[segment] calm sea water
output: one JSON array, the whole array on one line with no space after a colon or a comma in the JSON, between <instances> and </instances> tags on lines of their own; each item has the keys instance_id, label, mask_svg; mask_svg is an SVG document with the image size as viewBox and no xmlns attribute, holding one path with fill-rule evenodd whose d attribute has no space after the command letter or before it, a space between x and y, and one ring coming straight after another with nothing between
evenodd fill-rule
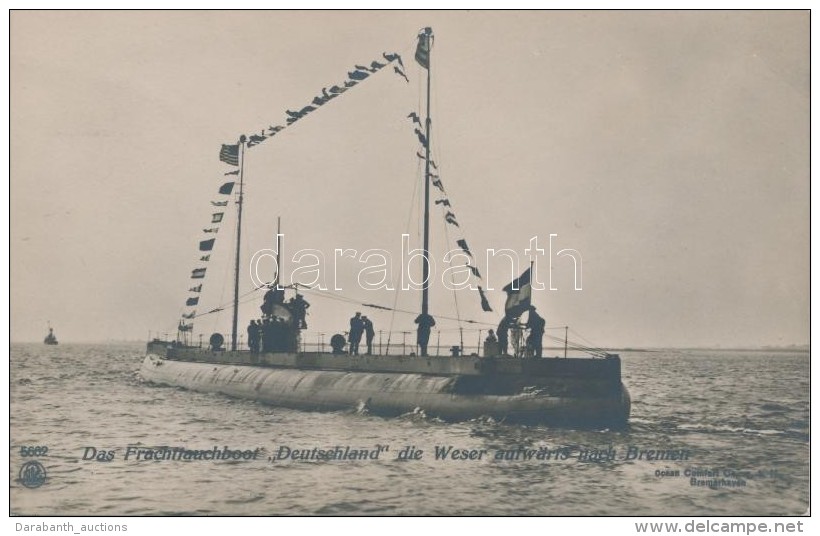
<instances>
[{"instance_id":1,"label":"calm sea water","mask_svg":"<svg viewBox=\"0 0 820 536\"><path fill-rule=\"evenodd\" d=\"M622 353L624 380L634 401L628 430L574 430L479 421L445 424L418 414L388 419L357 413L312 413L276 408L242 400L143 384L137 374L145 349L140 345L20 345L11 345L11 412L10 431L11 513L21 515L144 515L149 514L306 515L797 515L807 511L809 499L809 353L774 352L678 351ZM179 446L188 449L261 449L257 461L140 461L123 459L127 447ZM267 461L283 447L307 449L343 446L372 449L379 445L390 445L376 460L318 461ZM573 455L564 460L495 460L495 452L519 449L567 448ZM691 457L684 461L625 460L629 446L642 450L686 450ZM722 479L745 482L743 487L692 486L686 470L718 470ZM35 458L48 472L45 484L31 490L18 480L21 465ZM489 451L481 460L435 460L436 445ZM615 460L579 462L580 450L614 448ZM82 460L87 447L115 452L111 462ZM424 451L420 460L395 459L405 445ZM22 456L21 447L47 446L45 457Z\"/></svg>"}]
</instances>

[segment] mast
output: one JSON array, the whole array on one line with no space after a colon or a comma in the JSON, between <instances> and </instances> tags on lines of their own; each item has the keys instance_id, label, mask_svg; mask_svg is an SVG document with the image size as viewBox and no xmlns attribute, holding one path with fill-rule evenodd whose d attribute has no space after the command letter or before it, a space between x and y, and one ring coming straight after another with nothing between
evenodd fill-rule
<instances>
[{"instance_id":1,"label":"mast","mask_svg":"<svg viewBox=\"0 0 820 536\"><path fill-rule=\"evenodd\" d=\"M237 219L237 230L235 254L235 267L233 308L232 327L231 350L237 351L238 327L239 284L240 262L241 233L243 198L243 177L244 151L246 138L243 134L239 140L239 179L240 185L239 189Z\"/></svg>"},{"instance_id":2,"label":"mast","mask_svg":"<svg viewBox=\"0 0 820 536\"><path fill-rule=\"evenodd\" d=\"M564 358L568 357L567 356L568 338L568 326L565 326L565 335L564 354Z\"/></svg>"},{"instance_id":3,"label":"mast","mask_svg":"<svg viewBox=\"0 0 820 536\"><path fill-rule=\"evenodd\" d=\"M274 286L278 287L281 281L280 277L281 269L281 218L279 215L277 218L277 234L276 243L277 247L276 252L276 261L277 271Z\"/></svg>"},{"instance_id":4,"label":"mast","mask_svg":"<svg viewBox=\"0 0 820 536\"><path fill-rule=\"evenodd\" d=\"M431 76L431 67L432 29L428 26L419 35L419 49L423 48L426 52L426 62L427 78L427 92L425 131L426 142L425 161L424 198L423 253L424 257L423 268L422 298L421 313L427 316L429 307L429 270L430 266L429 253L429 212L430 190L430 153L431 131L430 104Z\"/></svg>"}]
</instances>

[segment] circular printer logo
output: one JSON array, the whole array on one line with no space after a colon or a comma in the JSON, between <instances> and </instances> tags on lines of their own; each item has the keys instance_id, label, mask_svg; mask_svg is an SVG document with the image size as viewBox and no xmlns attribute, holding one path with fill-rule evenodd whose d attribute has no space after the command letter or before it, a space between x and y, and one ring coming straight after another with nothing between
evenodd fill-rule
<instances>
[{"instance_id":1,"label":"circular printer logo","mask_svg":"<svg viewBox=\"0 0 820 536\"><path fill-rule=\"evenodd\" d=\"M19 474L19 479L23 485L28 488L38 488L45 482L46 476L46 471L44 466L37 461L28 461L21 467Z\"/></svg>"}]
</instances>

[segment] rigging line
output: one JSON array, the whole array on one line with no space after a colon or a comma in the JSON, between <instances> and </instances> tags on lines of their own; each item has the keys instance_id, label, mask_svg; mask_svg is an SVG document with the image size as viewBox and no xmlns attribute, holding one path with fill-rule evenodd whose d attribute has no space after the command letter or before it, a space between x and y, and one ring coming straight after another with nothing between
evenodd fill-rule
<instances>
[{"instance_id":1,"label":"rigging line","mask_svg":"<svg viewBox=\"0 0 820 536\"><path fill-rule=\"evenodd\" d=\"M368 307L373 307L384 310L389 310L400 313L407 314L417 314L417 311L414 311L383 306L377 304L365 303L349 298L325 294L326 291L318 291L315 289L304 289L303 292L322 298L330 299ZM461 319L461 322L492 327L497 324L482 321L466 319ZM440 319L457 321L460 319L450 316L440 315L436 314L435 316Z\"/></svg>"},{"instance_id":2,"label":"rigging line","mask_svg":"<svg viewBox=\"0 0 820 536\"><path fill-rule=\"evenodd\" d=\"M228 302L206 312L195 316L194 319L199 317L208 315L218 313L222 311L231 305L231 302ZM252 302L256 298L242 299L259 290L264 287L259 287L251 290L240 296L239 304L244 304ZM289 289L289 286L284 287Z\"/></svg>"},{"instance_id":3,"label":"rigging line","mask_svg":"<svg viewBox=\"0 0 820 536\"><path fill-rule=\"evenodd\" d=\"M571 348L583 351L587 353L594 354L603 354L601 355L608 353L603 350L591 348L584 346L574 342L567 341L568 346ZM556 337L555 339L560 342L564 342L564 339Z\"/></svg>"},{"instance_id":4,"label":"rigging line","mask_svg":"<svg viewBox=\"0 0 820 536\"><path fill-rule=\"evenodd\" d=\"M482 332L487 331L482 328L470 329L468 328L457 327L453 328L447 328L437 329L437 331L444 333L451 333L461 332L469 334L474 333Z\"/></svg>"},{"instance_id":5,"label":"rigging line","mask_svg":"<svg viewBox=\"0 0 820 536\"><path fill-rule=\"evenodd\" d=\"M210 314L218 312L230 306L232 302L224 302L216 307L204 313L199 314L192 317L192 320ZM259 287L251 290L241 295L240 296L240 300L259 290L264 287ZM240 301L240 303L247 303L251 300L243 300L245 301Z\"/></svg>"},{"instance_id":6,"label":"rigging line","mask_svg":"<svg viewBox=\"0 0 820 536\"><path fill-rule=\"evenodd\" d=\"M582 346L578 346L576 342L566 340L567 348L569 349L581 351L594 356L600 356L602 357L606 355L606 352L601 351L591 350L587 348ZM565 339L559 337L551 336L547 336L547 338L555 342L559 343L563 345L565 343Z\"/></svg>"},{"instance_id":7,"label":"rigging line","mask_svg":"<svg viewBox=\"0 0 820 536\"><path fill-rule=\"evenodd\" d=\"M224 303L224 296L227 285L229 281L229 271L231 263L223 263L223 274L222 279L223 283L218 303ZM236 247L236 233L238 222L237 210L235 206L234 213L231 244L233 245L232 251L234 251ZM220 314L224 307L220 306L217 308L211 310L216 313L216 314L212 323L211 331L216 331L216 325L220 319ZM235 193L234 196L234 205L238 203Z\"/></svg>"},{"instance_id":8,"label":"rigging line","mask_svg":"<svg viewBox=\"0 0 820 536\"><path fill-rule=\"evenodd\" d=\"M544 334L547 338L562 345L566 342L568 349L577 350L598 357L605 357L609 354L606 350L602 349L589 348L580 344L575 341L571 341L562 337L558 337L553 335ZM526 324L519 324L517 328L523 330L527 329ZM564 326L547 328L545 329L564 329Z\"/></svg>"},{"instance_id":9,"label":"rigging line","mask_svg":"<svg viewBox=\"0 0 820 536\"><path fill-rule=\"evenodd\" d=\"M420 170L420 164L418 159L414 159L417 164L417 168L413 182L413 193L410 200L407 218L405 228L405 234L409 235L409 230L415 208L415 202L419 193L419 182L417 178ZM391 334L395 318L395 309L397 304L399 293L399 282L401 277L401 273L399 273L394 282L394 287L395 289L392 309L393 313L391 315L389 324L390 332ZM387 349L389 350L391 339L391 337L389 333L387 343Z\"/></svg>"},{"instance_id":10,"label":"rigging line","mask_svg":"<svg viewBox=\"0 0 820 536\"><path fill-rule=\"evenodd\" d=\"M579 349L586 351L598 351L598 349L592 348L582 344L575 341L571 341L574 348ZM569 345L570 339L553 335L544 335L548 338L556 341L560 341L562 344L566 340Z\"/></svg>"},{"instance_id":11,"label":"rigging line","mask_svg":"<svg viewBox=\"0 0 820 536\"><path fill-rule=\"evenodd\" d=\"M600 352L607 353L607 350L601 347L595 345L589 344L589 341L584 340L585 344L583 346L590 351L595 351ZM574 330L570 328L568 331L572 333L573 335L583 339L585 338L579 334ZM578 346L581 343L574 343Z\"/></svg>"},{"instance_id":12,"label":"rigging line","mask_svg":"<svg viewBox=\"0 0 820 536\"><path fill-rule=\"evenodd\" d=\"M203 313L194 316L191 320L196 319L209 315L219 313L225 310L225 308L229 307L232 303L227 303L229 304L224 304ZM249 303L252 300L246 300L244 301L240 301L239 304Z\"/></svg>"},{"instance_id":13,"label":"rigging line","mask_svg":"<svg viewBox=\"0 0 820 536\"><path fill-rule=\"evenodd\" d=\"M325 291L307 288L303 288L302 291L303 292L310 295L314 295L318 297L342 302L357 305L365 305L365 304L354 299L342 296L338 296L331 294L326 294ZM385 310L390 308L384 307Z\"/></svg>"},{"instance_id":14,"label":"rigging line","mask_svg":"<svg viewBox=\"0 0 820 536\"><path fill-rule=\"evenodd\" d=\"M582 340L591 347L598 348L604 351L605 349L595 344L594 344L579 333L575 329L571 328L570 327L569 331Z\"/></svg>"}]
</instances>

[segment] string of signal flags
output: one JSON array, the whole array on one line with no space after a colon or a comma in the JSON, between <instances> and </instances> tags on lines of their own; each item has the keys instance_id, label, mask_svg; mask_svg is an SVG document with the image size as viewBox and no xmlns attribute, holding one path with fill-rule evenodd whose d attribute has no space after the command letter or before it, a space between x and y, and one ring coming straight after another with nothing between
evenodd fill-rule
<instances>
[{"instance_id":1,"label":"string of signal flags","mask_svg":"<svg viewBox=\"0 0 820 536\"><path fill-rule=\"evenodd\" d=\"M343 94L386 67L392 66L393 73L409 83L409 79L405 73L402 58L398 53L388 53L384 52L381 59L373 60L367 65L355 64L353 70L348 71L346 80L342 83L323 88L320 94L314 97L309 104L297 109L285 111L286 119L284 124L271 125L247 136L247 149L252 148L272 138L287 128ZM192 331L194 324L190 321L197 317L195 308L199 303L199 295L202 291L203 285L201 283L188 289L193 294L186 299L185 306L190 309L183 313L178 327L179 331ZM210 226L202 229L204 234L215 234L219 232L219 225L224 217L224 209L220 209L228 204L228 200L210 201L215 210L211 216ZM223 144L219 153L219 160L233 167L239 168L239 144ZM199 253L209 253L214 247L216 238L207 238L199 242ZM225 196L231 195L235 184L235 179L223 183L218 190L218 194ZM200 265L191 271L191 279L204 279L208 268ZM235 169L224 173L225 176L237 176L241 170ZM209 262L210 254L200 255L198 262Z\"/></svg>"},{"instance_id":2,"label":"string of signal flags","mask_svg":"<svg viewBox=\"0 0 820 536\"><path fill-rule=\"evenodd\" d=\"M248 150L266 141L343 94L386 67L391 66L393 73L409 83L401 56L397 53L388 53L384 52L381 59L373 60L367 65L356 64L343 83L326 87L306 105L298 109L287 109L285 124L270 125L246 137ZM199 296L204 285L201 283L188 289L193 294L186 299L185 305L188 309L182 316L178 328L182 332L194 330L192 320L197 316L195 307L199 304ZM435 201L436 205L442 206L446 223L460 228L441 180L438 174L431 172L429 178L434 186L439 189L443 197ZM415 55L416 60L424 69L429 69L429 54L432 36L427 28L420 33ZM228 205L228 200L210 201L216 211L212 213L210 224L215 226L203 228L203 233L216 235L224 218L224 207ZM219 153L219 160L233 167L239 167L239 144L223 144ZM456 243L464 252L468 260L465 265L479 281L483 278L472 262L473 256L465 240L461 237ZM210 252L214 248L216 237L200 240L199 245L200 258L198 262L205 263L210 260ZM235 179L223 183L218 190L219 195L230 196L235 185ZM191 270L191 278L204 280L207 267L199 266ZM477 285L483 311L492 311L482 287ZM429 151L426 135L417 127L415 132L422 146ZM421 127L421 120L414 111L407 116ZM239 175L239 168L223 173L225 177ZM438 171L438 167L432 159L429 165ZM420 158L425 159L421 154L416 153Z\"/></svg>"}]
</instances>

